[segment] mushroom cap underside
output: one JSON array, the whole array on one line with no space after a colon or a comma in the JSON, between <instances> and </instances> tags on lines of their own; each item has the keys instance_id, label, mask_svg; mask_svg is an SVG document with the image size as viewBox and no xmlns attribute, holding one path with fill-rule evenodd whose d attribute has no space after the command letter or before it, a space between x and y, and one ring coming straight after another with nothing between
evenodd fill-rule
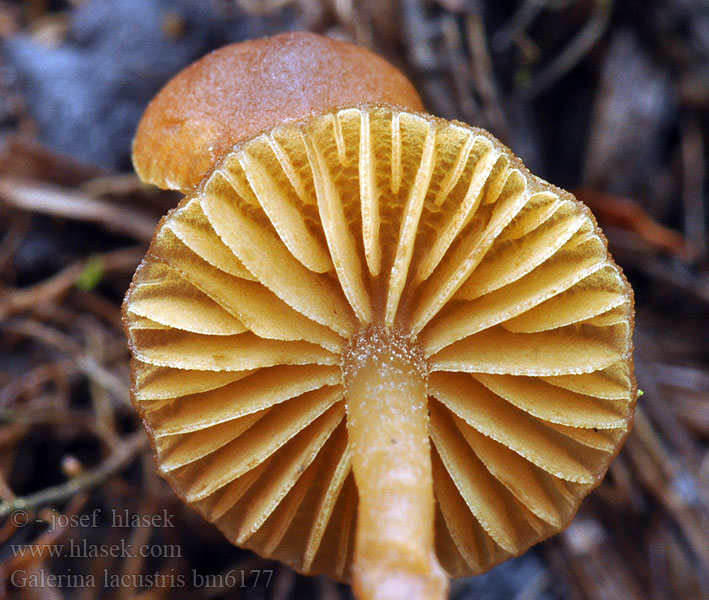
<instances>
[{"instance_id":1,"label":"mushroom cap underside","mask_svg":"<svg viewBox=\"0 0 709 600\"><path fill-rule=\"evenodd\" d=\"M342 357L351 338L371 324L405 333L420 350L426 361L436 513L436 550L441 564L453 577L482 572L567 526L585 495L599 483L630 428L637 393L632 364L633 297L629 285L607 252L606 242L587 208L568 194L531 175L513 155L486 131L384 105L360 105L326 112L299 123L284 124L235 146L191 195L163 219L125 299L124 319L133 355L133 399L151 435L159 469L179 494L232 541L309 573L321 572L347 580L352 557L358 498L348 448Z\"/></svg>"}]
</instances>

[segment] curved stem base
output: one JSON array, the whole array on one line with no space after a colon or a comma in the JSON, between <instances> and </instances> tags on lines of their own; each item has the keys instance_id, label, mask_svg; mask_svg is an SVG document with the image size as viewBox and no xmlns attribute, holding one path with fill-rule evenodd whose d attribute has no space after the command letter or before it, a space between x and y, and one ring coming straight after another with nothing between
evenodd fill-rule
<instances>
[{"instance_id":1,"label":"curved stem base","mask_svg":"<svg viewBox=\"0 0 709 600\"><path fill-rule=\"evenodd\" d=\"M446 598L448 586L447 576L437 560L434 547L434 528L435 506L433 494L426 384L426 368L422 357L410 340L383 327L373 326L361 333L352 344L343 367L347 392L347 422L354 475L359 495L358 516L353 569L353 587L359 600L420 599L433 600Z\"/></svg>"}]
</instances>

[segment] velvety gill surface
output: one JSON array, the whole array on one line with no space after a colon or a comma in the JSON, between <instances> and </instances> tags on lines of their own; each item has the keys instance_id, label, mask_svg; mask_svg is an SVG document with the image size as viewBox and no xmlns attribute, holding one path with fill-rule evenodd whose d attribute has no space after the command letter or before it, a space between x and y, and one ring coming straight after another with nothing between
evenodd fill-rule
<instances>
[{"instance_id":1,"label":"velvety gill surface","mask_svg":"<svg viewBox=\"0 0 709 600\"><path fill-rule=\"evenodd\" d=\"M631 360L632 293L588 210L567 194L530 175L508 150L483 130L382 106L359 106L322 114L304 123L283 125L241 144L223 158L199 188L163 219L125 301L124 316L133 354L133 400L150 432L160 470L180 495L235 543L285 562L306 573L324 572L341 579L350 578L359 496L353 475L346 377L369 344L390 338L424 383L434 496L435 551L440 563L451 576L482 572L566 526L583 498L601 479L628 431L637 394Z\"/></svg>"}]
</instances>

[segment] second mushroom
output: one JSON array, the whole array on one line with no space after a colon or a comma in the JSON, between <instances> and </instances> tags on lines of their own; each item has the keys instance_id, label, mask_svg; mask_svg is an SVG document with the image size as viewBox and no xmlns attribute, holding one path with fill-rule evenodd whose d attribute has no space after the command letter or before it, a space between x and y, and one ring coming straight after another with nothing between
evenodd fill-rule
<instances>
[{"instance_id":1,"label":"second mushroom","mask_svg":"<svg viewBox=\"0 0 709 600\"><path fill-rule=\"evenodd\" d=\"M137 170L187 193L182 203L163 219L127 294L123 313L133 355L133 399L152 438L159 469L181 497L237 544L288 563L303 573L323 573L352 582L359 598L444 598L450 577L482 572L567 526L587 492L598 484L629 430L636 394L631 358L632 292L588 209L568 194L530 174L511 152L485 131L396 106L387 94L311 102L306 110L239 139L199 117L177 125L191 136L191 156L173 157L175 121L166 119L139 134L135 150ZM350 52L353 47L304 33L262 41L274 55L290 52ZM187 104L213 105L193 73L177 84ZM218 85L215 93L239 93L238 80L226 92ZM227 148L211 162L210 153L221 144Z\"/></svg>"}]
</instances>

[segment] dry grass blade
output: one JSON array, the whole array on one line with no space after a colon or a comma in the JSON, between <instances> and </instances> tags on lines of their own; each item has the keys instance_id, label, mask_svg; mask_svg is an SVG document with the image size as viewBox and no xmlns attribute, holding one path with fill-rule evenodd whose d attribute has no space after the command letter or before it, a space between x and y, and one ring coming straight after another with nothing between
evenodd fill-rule
<instances>
[{"instance_id":1,"label":"dry grass blade","mask_svg":"<svg viewBox=\"0 0 709 600\"><path fill-rule=\"evenodd\" d=\"M602 37L608 25L614 0L595 0L593 12L587 23L571 42L544 67L533 79L528 86L523 90L522 94L526 101L530 101L549 88L577 65Z\"/></svg>"},{"instance_id":2,"label":"dry grass blade","mask_svg":"<svg viewBox=\"0 0 709 600\"><path fill-rule=\"evenodd\" d=\"M103 274L115 271L130 271L139 263L144 251L142 247L136 248L126 248L103 254L69 265L58 273L41 282L25 288L16 289L4 288L0 305L0 319L7 318L15 314L50 303L55 301L75 286L86 269L88 264L99 262Z\"/></svg>"},{"instance_id":3,"label":"dry grass blade","mask_svg":"<svg viewBox=\"0 0 709 600\"><path fill-rule=\"evenodd\" d=\"M142 241L149 241L153 234L156 223L153 218L139 210L116 205L104 200L95 198L74 190L4 177L0 179L0 197L8 204L18 209L77 220L99 223L108 229Z\"/></svg>"},{"instance_id":4,"label":"dry grass blade","mask_svg":"<svg viewBox=\"0 0 709 600\"><path fill-rule=\"evenodd\" d=\"M32 510L55 503L62 502L73 497L81 492L89 490L104 483L106 479L118 473L148 447L148 441L142 431L130 436L117 445L106 459L98 467L64 483L27 496L16 497L11 501L0 503L0 519L4 519L14 511L20 510L27 511Z\"/></svg>"}]
</instances>

